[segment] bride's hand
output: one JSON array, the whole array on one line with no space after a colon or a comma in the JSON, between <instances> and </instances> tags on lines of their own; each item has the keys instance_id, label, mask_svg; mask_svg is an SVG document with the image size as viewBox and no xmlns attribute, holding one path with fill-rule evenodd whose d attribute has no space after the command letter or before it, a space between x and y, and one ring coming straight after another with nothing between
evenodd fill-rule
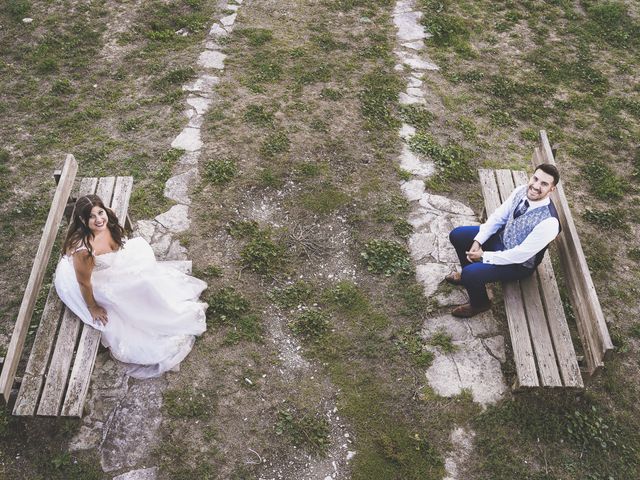
<instances>
[{"instance_id":1,"label":"bride's hand","mask_svg":"<svg viewBox=\"0 0 640 480\"><path fill-rule=\"evenodd\" d=\"M103 326L108 323L108 319L106 310L102 307L96 304L95 306L88 308L94 321L103 325Z\"/></svg>"}]
</instances>

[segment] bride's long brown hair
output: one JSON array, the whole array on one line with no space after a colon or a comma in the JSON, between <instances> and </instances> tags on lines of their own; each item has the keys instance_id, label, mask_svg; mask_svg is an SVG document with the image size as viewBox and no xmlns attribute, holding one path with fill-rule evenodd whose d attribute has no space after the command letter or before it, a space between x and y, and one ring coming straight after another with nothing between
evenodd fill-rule
<instances>
[{"instance_id":1,"label":"bride's long brown hair","mask_svg":"<svg viewBox=\"0 0 640 480\"><path fill-rule=\"evenodd\" d=\"M91 256L93 252L90 241L95 236L88 225L92 209L97 206L105 210L108 219L107 226L115 243L121 248L124 243L124 230L120 225L114 212L105 206L100 197L96 195L88 195L78 198L75 204L72 220L69 227L63 247L63 254L67 254L76 249L82 246L86 247Z\"/></svg>"}]
</instances>

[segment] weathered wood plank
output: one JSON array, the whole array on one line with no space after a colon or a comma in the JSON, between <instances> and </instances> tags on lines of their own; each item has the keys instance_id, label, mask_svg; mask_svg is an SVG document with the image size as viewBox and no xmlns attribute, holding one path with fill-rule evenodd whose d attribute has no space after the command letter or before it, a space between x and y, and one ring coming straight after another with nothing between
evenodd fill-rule
<instances>
[{"instance_id":1,"label":"weathered wood plank","mask_svg":"<svg viewBox=\"0 0 640 480\"><path fill-rule=\"evenodd\" d=\"M55 337L61 318L64 306L55 292L56 288L52 287L49 292L42 316L30 354L13 410L13 415L34 415L44 379L45 372L48 364Z\"/></svg>"},{"instance_id":2,"label":"weathered wood plank","mask_svg":"<svg viewBox=\"0 0 640 480\"><path fill-rule=\"evenodd\" d=\"M552 197L557 208L563 230L558 246L563 267L568 280L568 287L576 316L577 322L585 350L585 358L590 375L603 364L603 360L613 351L613 346L584 254L564 191L561 181ZM541 131L539 143L534 160L543 163L556 164L545 131Z\"/></svg>"},{"instance_id":3,"label":"weathered wood plank","mask_svg":"<svg viewBox=\"0 0 640 480\"><path fill-rule=\"evenodd\" d=\"M0 390L6 402L8 401L16 372L24 346L26 336L33 312L38 293L40 289L60 222L73 186L78 167L77 163L72 155L67 155L62 172L61 180L56 190L34 261L30 276L25 291L5 358L5 362L0 377Z\"/></svg>"},{"instance_id":4,"label":"weathered wood plank","mask_svg":"<svg viewBox=\"0 0 640 480\"><path fill-rule=\"evenodd\" d=\"M487 213L487 217L496 209L500 206L501 203L498 188L493 170L479 169L479 175L483 197L485 204L485 208Z\"/></svg>"},{"instance_id":5,"label":"weathered wood plank","mask_svg":"<svg viewBox=\"0 0 640 480\"><path fill-rule=\"evenodd\" d=\"M65 397L62 408L61 415L66 416L74 416L81 417L83 411L84 403L88 390L95 361L101 338L101 332L85 324L83 327L81 336L69 381L69 385Z\"/></svg>"},{"instance_id":6,"label":"weathered wood plank","mask_svg":"<svg viewBox=\"0 0 640 480\"><path fill-rule=\"evenodd\" d=\"M108 206L111 204L115 183L116 177L111 176L109 177L101 177L98 179L98 183L95 194L100 197L105 205Z\"/></svg>"},{"instance_id":7,"label":"weathered wood plank","mask_svg":"<svg viewBox=\"0 0 640 480\"><path fill-rule=\"evenodd\" d=\"M47 416L57 416L60 408L68 376L70 365L80 328L80 320L69 309L65 309L54 351L49 368L47 373L47 377L38 409L36 414Z\"/></svg>"},{"instance_id":8,"label":"weathered wood plank","mask_svg":"<svg viewBox=\"0 0 640 480\"><path fill-rule=\"evenodd\" d=\"M556 361L556 357L551 337L548 329L547 322L537 280L537 276L533 275L519 281L522 291L531 340L533 345L537 367L539 374L542 386L557 387L562 386L561 378Z\"/></svg>"},{"instance_id":9,"label":"weathered wood plank","mask_svg":"<svg viewBox=\"0 0 640 480\"><path fill-rule=\"evenodd\" d=\"M503 288L505 307L514 355L519 385L523 387L535 387L539 384L534 353L526 316L525 304L519 282L502 282ZM500 169L495 172L501 203L507 199L515 187L511 170Z\"/></svg>"},{"instance_id":10,"label":"weathered wood plank","mask_svg":"<svg viewBox=\"0 0 640 480\"><path fill-rule=\"evenodd\" d=\"M127 216L128 207L133 185L133 177L117 177L115 184L113 198L110 207L114 212L118 218L121 226L125 227Z\"/></svg>"}]
</instances>

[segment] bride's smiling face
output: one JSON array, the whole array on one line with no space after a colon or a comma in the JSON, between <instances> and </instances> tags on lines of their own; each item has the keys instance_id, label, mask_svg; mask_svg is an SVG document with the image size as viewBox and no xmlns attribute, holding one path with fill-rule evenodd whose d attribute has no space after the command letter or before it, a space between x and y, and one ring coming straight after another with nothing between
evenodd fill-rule
<instances>
[{"instance_id":1,"label":"bride's smiling face","mask_svg":"<svg viewBox=\"0 0 640 480\"><path fill-rule=\"evenodd\" d=\"M88 226L91 231L95 235L107 229L108 218L106 212L104 208L99 206L94 206L91 211L88 221Z\"/></svg>"}]
</instances>

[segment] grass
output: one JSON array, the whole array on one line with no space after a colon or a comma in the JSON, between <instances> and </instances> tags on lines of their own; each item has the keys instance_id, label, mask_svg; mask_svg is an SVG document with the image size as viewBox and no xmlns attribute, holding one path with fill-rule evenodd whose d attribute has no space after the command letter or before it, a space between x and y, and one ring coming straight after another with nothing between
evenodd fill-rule
<instances>
[{"instance_id":1,"label":"grass","mask_svg":"<svg viewBox=\"0 0 640 480\"><path fill-rule=\"evenodd\" d=\"M197 390L177 391L168 390L163 393L163 409L171 417L186 419L204 419L213 414L216 398L211 393Z\"/></svg>"},{"instance_id":2,"label":"grass","mask_svg":"<svg viewBox=\"0 0 640 480\"><path fill-rule=\"evenodd\" d=\"M205 180L216 185L223 185L230 182L237 174L238 170L236 162L234 159L223 158L209 161L205 165L203 176Z\"/></svg>"},{"instance_id":3,"label":"grass","mask_svg":"<svg viewBox=\"0 0 640 480\"><path fill-rule=\"evenodd\" d=\"M293 332L307 342L317 342L327 333L330 324L329 319L329 315L317 309L305 311L299 314L289 325Z\"/></svg>"}]
</instances>

